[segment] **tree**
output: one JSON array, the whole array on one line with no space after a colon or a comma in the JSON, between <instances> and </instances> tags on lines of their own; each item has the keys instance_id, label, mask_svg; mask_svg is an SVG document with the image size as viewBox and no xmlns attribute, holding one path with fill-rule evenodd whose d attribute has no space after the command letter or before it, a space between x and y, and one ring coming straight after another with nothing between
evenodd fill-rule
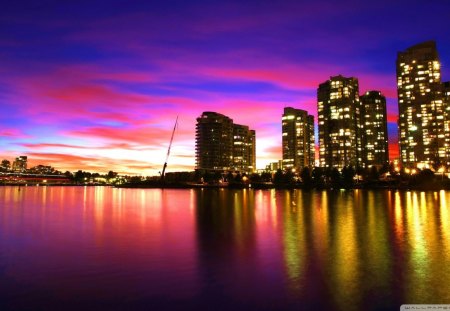
<instances>
[{"instance_id":1,"label":"tree","mask_svg":"<svg viewBox=\"0 0 450 311\"><path fill-rule=\"evenodd\" d=\"M74 175L69 171L67 171L63 174L69 179L74 179Z\"/></svg>"},{"instance_id":2,"label":"tree","mask_svg":"<svg viewBox=\"0 0 450 311\"><path fill-rule=\"evenodd\" d=\"M371 181L378 181L379 177L380 176L378 171L376 167L376 166L372 165L374 166L371 166L369 173L368 179Z\"/></svg>"},{"instance_id":3,"label":"tree","mask_svg":"<svg viewBox=\"0 0 450 311\"><path fill-rule=\"evenodd\" d=\"M273 181L272 180L272 174L269 172L263 172L261 175L261 177L262 181L267 182Z\"/></svg>"},{"instance_id":4,"label":"tree","mask_svg":"<svg viewBox=\"0 0 450 311\"><path fill-rule=\"evenodd\" d=\"M107 175L107 178L110 179L115 178L118 174L118 173L111 171L109 171Z\"/></svg>"},{"instance_id":5,"label":"tree","mask_svg":"<svg viewBox=\"0 0 450 311\"><path fill-rule=\"evenodd\" d=\"M312 181L311 172L309 168L310 167L304 167L301 172L300 175L304 187L311 187L312 185Z\"/></svg>"},{"instance_id":6,"label":"tree","mask_svg":"<svg viewBox=\"0 0 450 311\"><path fill-rule=\"evenodd\" d=\"M74 178L76 182L80 182L84 181L84 179L85 175L83 171L79 170L75 173Z\"/></svg>"},{"instance_id":7,"label":"tree","mask_svg":"<svg viewBox=\"0 0 450 311\"><path fill-rule=\"evenodd\" d=\"M336 187L341 185L341 174L337 168L333 168L329 173L329 175L331 182L332 186Z\"/></svg>"},{"instance_id":8,"label":"tree","mask_svg":"<svg viewBox=\"0 0 450 311\"><path fill-rule=\"evenodd\" d=\"M11 164L9 160L5 159L3 160L2 160L1 164L1 168L6 171L10 170L11 166Z\"/></svg>"},{"instance_id":9,"label":"tree","mask_svg":"<svg viewBox=\"0 0 450 311\"><path fill-rule=\"evenodd\" d=\"M324 172L323 168L319 167L315 167L312 171L312 180L316 187L324 187L325 185L324 176Z\"/></svg>"},{"instance_id":10,"label":"tree","mask_svg":"<svg viewBox=\"0 0 450 311\"><path fill-rule=\"evenodd\" d=\"M250 180L250 182L261 182L262 180L261 175L260 175L257 173L252 173L249 178Z\"/></svg>"},{"instance_id":11,"label":"tree","mask_svg":"<svg viewBox=\"0 0 450 311\"><path fill-rule=\"evenodd\" d=\"M283 183L283 173L281 169L278 169L274 175L273 182L275 184L279 184Z\"/></svg>"},{"instance_id":12,"label":"tree","mask_svg":"<svg viewBox=\"0 0 450 311\"><path fill-rule=\"evenodd\" d=\"M342 175L343 179L344 187L349 188L350 188L353 186L354 182L354 178L356 173L353 167L351 166L345 166L342 170Z\"/></svg>"}]
</instances>

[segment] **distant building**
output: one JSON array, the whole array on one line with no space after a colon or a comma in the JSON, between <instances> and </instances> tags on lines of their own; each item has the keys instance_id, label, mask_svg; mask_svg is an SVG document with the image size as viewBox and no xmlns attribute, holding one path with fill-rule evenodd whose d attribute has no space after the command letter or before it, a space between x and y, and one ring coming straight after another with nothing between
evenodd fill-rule
<instances>
[{"instance_id":1,"label":"distant building","mask_svg":"<svg viewBox=\"0 0 450 311\"><path fill-rule=\"evenodd\" d=\"M420 165L425 166L436 165L447 161L447 154L445 126L445 109L443 99L441 79L440 64L435 42L429 41L411 47L398 53L396 65L397 69L397 81L399 116L398 124L399 128L399 137L400 157L403 165L408 166Z\"/></svg>"},{"instance_id":2,"label":"distant building","mask_svg":"<svg viewBox=\"0 0 450 311\"><path fill-rule=\"evenodd\" d=\"M272 162L267 165L266 164L266 168L265 170L267 171L274 172L278 170L278 169L282 169L283 168L282 165L282 160L278 160L277 162Z\"/></svg>"},{"instance_id":3,"label":"distant building","mask_svg":"<svg viewBox=\"0 0 450 311\"><path fill-rule=\"evenodd\" d=\"M16 172L23 172L27 170L27 156L18 156L13 163L12 169Z\"/></svg>"},{"instance_id":4,"label":"distant building","mask_svg":"<svg viewBox=\"0 0 450 311\"><path fill-rule=\"evenodd\" d=\"M30 173L37 174L54 174L56 170L52 167L50 166L38 165L34 167L33 167L28 170Z\"/></svg>"},{"instance_id":5,"label":"distant building","mask_svg":"<svg viewBox=\"0 0 450 311\"><path fill-rule=\"evenodd\" d=\"M315 149L314 126L314 117L304 110L296 109L290 107L286 107L282 116L282 143L283 169L301 169L305 167L314 167Z\"/></svg>"},{"instance_id":6,"label":"distant building","mask_svg":"<svg viewBox=\"0 0 450 311\"><path fill-rule=\"evenodd\" d=\"M374 165L379 166L389 163L388 135L387 124L386 98L378 91L369 91L360 97L361 104L362 138L362 162L366 167Z\"/></svg>"},{"instance_id":7,"label":"distant building","mask_svg":"<svg viewBox=\"0 0 450 311\"><path fill-rule=\"evenodd\" d=\"M256 167L255 134L255 130L250 130L248 126L236 124L233 124L233 170L251 173L255 171Z\"/></svg>"},{"instance_id":8,"label":"distant building","mask_svg":"<svg viewBox=\"0 0 450 311\"><path fill-rule=\"evenodd\" d=\"M255 131L248 128L248 126L233 124L233 120L226 116L215 112L203 112L201 116L197 118L196 133L196 168L200 170L221 171L230 171L253 172L255 169Z\"/></svg>"},{"instance_id":9,"label":"distant building","mask_svg":"<svg viewBox=\"0 0 450 311\"><path fill-rule=\"evenodd\" d=\"M361 135L361 105L359 99L359 87L358 80L352 77L347 78L341 75L332 77L327 81L319 85L317 93L318 101L319 154L320 166L324 167L341 169L346 166L351 166L356 167L362 164Z\"/></svg>"}]
</instances>

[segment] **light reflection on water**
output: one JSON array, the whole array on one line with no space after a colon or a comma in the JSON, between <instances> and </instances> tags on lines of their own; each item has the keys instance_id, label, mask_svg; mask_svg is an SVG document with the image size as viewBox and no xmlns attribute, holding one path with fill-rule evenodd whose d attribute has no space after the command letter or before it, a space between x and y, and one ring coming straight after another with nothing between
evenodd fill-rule
<instances>
[{"instance_id":1,"label":"light reflection on water","mask_svg":"<svg viewBox=\"0 0 450 311\"><path fill-rule=\"evenodd\" d=\"M118 189L103 187L25 187L19 191L17 187L0 187L0 309L144 309L215 309L368 310L398 310L403 303L450 303L450 192L346 191L310 191L196 190Z\"/></svg>"}]
</instances>

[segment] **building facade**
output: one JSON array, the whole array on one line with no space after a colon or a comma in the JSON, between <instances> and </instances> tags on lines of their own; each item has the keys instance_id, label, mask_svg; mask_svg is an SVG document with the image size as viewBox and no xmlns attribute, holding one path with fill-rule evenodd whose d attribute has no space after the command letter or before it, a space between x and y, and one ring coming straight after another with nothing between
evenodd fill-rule
<instances>
[{"instance_id":1,"label":"building facade","mask_svg":"<svg viewBox=\"0 0 450 311\"><path fill-rule=\"evenodd\" d=\"M407 167L417 166L421 165L426 167L436 165L447 161L447 152L445 126L445 108L443 100L440 64L435 42L429 41L411 47L398 53L396 65L397 69L397 82L399 117L398 121L400 157L402 164Z\"/></svg>"},{"instance_id":2,"label":"building facade","mask_svg":"<svg viewBox=\"0 0 450 311\"><path fill-rule=\"evenodd\" d=\"M446 161L444 164L448 166L450 165L450 81L447 81L442 83L442 87L443 97L445 109L445 123L444 127L445 135L446 157Z\"/></svg>"},{"instance_id":3,"label":"building facade","mask_svg":"<svg viewBox=\"0 0 450 311\"><path fill-rule=\"evenodd\" d=\"M234 124L232 119L224 115L214 112L203 112L201 116L197 118L196 131L196 169L202 170L219 171L230 171L253 172L256 167L255 144L255 130L250 130L248 126Z\"/></svg>"},{"instance_id":4,"label":"building facade","mask_svg":"<svg viewBox=\"0 0 450 311\"><path fill-rule=\"evenodd\" d=\"M254 130L250 130L248 126L236 124L233 124L233 170L238 171L251 173L256 170L255 132Z\"/></svg>"},{"instance_id":5,"label":"building facade","mask_svg":"<svg viewBox=\"0 0 450 311\"><path fill-rule=\"evenodd\" d=\"M219 170L223 171L230 170L233 165L233 159L232 155L233 149L233 121L228 117L218 113L212 112L205 112L197 119L196 130L196 169L213 170Z\"/></svg>"},{"instance_id":6,"label":"building facade","mask_svg":"<svg viewBox=\"0 0 450 311\"><path fill-rule=\"evenodd\" d=\"M389 163L388 133L387 124L386 98L378 91L369 91L360 97L361 105L361 111L362 147L362 165L368 167L373 165L377 166L381 166Z\"/></svg>"},{"instance_id":7,"label":"building facade","mask_svg":"<svg viewBox=\"0 0 450 311\"><path fill-rule=\"evenodd\" d=\"M13 171L18 172L23 172L27 170L27 156L18 156L14 161L12 167Z\"/></svg>"},{"instance_id":8,"label":"building facade","mask_svg":"<svg viewBox=\"0 0 450 311\"><path fill-rule=\"evenodd\" d=\"M361 115L361 106L359 98L359 87L358 80L352 77L347 78L340 75L332 77L327 81L319 85L317 93L318 103L319 152L319 164L321 167L336 168L341 169L346 166L358 167L362 163Z\"/></svg>"},{"instance_id":9,"label":"building facade","mask_svg":"<svg viewBox=\"0 0 450 311\"><path fill-rule=\"evenodd\" d=\"M314 121L314 117L304 110L285 107L282 119L282 153L283 159L282 161L283 169L298 169L300 170L305 167L314 167L315 153Z\"/></svg>"}]
</instances>

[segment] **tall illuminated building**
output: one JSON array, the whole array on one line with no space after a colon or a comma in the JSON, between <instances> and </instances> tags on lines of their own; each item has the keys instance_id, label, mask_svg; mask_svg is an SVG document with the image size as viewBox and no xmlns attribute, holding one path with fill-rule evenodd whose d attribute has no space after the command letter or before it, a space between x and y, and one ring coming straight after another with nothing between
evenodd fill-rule
<instances>
[{"instance_id":1,"label":"tall illuminated building","mask_svg":"<svg viewBox=\"0 0 450 311\"><path fill-rule=\"evenodd\" d=\"M399 130L399 137L400 157L404 166L426 166L436 165L447 161L445 123L445 109L443 99L441 79L440 64L435 42L429 41L411 47L398 53L396 65L397 69L397 81L399 116L398 124Z\"/></svg>"},{"instance_id":2,"label":"tall illuminated building","mask_svg":"<svg viewBox=\"0 0 450 311\"><path fill-rule=\"evenodd\" d=\"M336 168L341 169L346 166L351 166L356 167L361 165L362 158L361 141L361 105L359 99L359 87L358 80L352 77L348 78L339 75L332 77L320 85L317 92L318 100L318 117L319 139L319 163L321 167Z\"/></svg>"},{"instance_id":3,"label":"tall illuminated building","mask_svg":"<svg viewBox=\"0 0 450 311\"><path fill-rule=\"evenodd\" d=\"M362 165L368 167L373 165L377 166L381 166L389 163L388 137L387 122L386 99L379 91L369 91L360 97L361 104L362 144Z\"/></svg>"},{"instance_id":4,"label":"tall illuminated building","mask_svg":"<svg viewBox=\"0 0 450 311\"><path fill-rule=\"evenodd\" d=\"M248 126L233 124L233 120L227 116L214 112L203 112L201 116L197 118L196 131L196 168L200 170L221 171L228 171L253 172L255 169L255 131L249 129Z\"/></svg>"},{"instance_id":5,"label":"tall illuminated building","mask_svg":"<svg viewBox=\"0 0 450 311\"><path fill-rule=\"evenodd\" d=\"M227 170L231 169L233 162L232 151L233 153L233 121L228 117L218 113L212 112L205 112L197 119L196 132L196 169L215 170Z\"/></svg>"},{"instance_id":6,"label":"tall illuminated building","mask_svg":"<svg viewBox=\"0 0 450 311\"><path fill-rule=\"evenodd\" d=\"M445 111L445 138L446 154L447 158L445 163L447 166L450 165L450 112L450 81L447 81L442 83L442 88L443 96Z\"/></svg>"},{"instance_id":7,"label":"tall illuminated building","mask_svg":"<svg viewBox=\"0 0 450 311\"><path fill-rule=\"evenodd\" d=\"M13 171L19 172L23 172L26 171L27 167L27 156L19 156L14 160L13 165L12 167Z\"/></svg>"},{"instance_id":8,"label":"tall illuminated building","mask_svg":"<svg viewBox=\"0 0 450 311\"><path fill-rule=\"evenodd\" d=\"M305 167L313 167L314 165L315 152L314 131L314 117L304 110L286 107L282 116L282 165L284 169L301 169Z\"/></svg>"},{"instance_id":9,"label":"tall illuminated building","mask_svg":"<svg viewBox=\"0 0 450 311\"><path fill-rule=\"evenodd\" d=\"M255 171L256 167L255 140L255 130L250 130L248 126L236 124L233 124L233 170L251 173Z\"/></svg>"}]
</instances>

